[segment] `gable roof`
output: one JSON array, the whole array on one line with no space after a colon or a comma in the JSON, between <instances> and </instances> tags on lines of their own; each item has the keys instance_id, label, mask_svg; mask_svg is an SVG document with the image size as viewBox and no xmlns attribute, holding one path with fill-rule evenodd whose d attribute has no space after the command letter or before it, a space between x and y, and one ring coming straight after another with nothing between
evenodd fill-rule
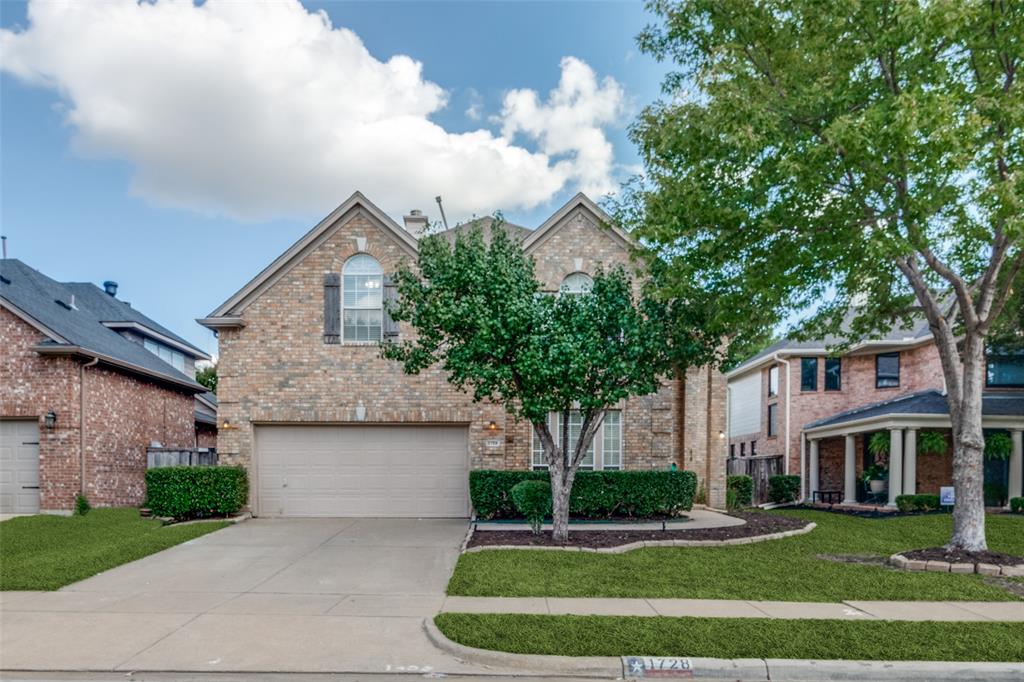
<instances>
[{"instance_id":1,"label":"gable roof","mask_svg":"<svg viewBox=\"0 0 1024 682\"><path fill-rule=\"evenodd\" d=\"M213 328L224 325L219 323L217 318L230 320L233 327L238 315L267 288L279 279L346 222L345 218L357 211L361 211L374 221L404 249L412 256L417 252L417 240L357 190L347 199L239 290L206 317L198 320L200 324Z\"/></svg>"},{"instance_id":2,"label":"gable roof","mask_svg":"<svg viewBox=\"0 0 1024 682\"><path fill-rule=\"evenodd\" d=\"M784 339L773 344L751 357L727 373L728 378L739 376L771 362L776 354L787 356L803 353L810 355L827 355L830 348L841 345L847 341L848 335L843 335L842 330L849 330L855 315L852 309L846 315L841 324L841 333L837 335L829 335L821 339L805 340ZM924 344L933 339L927 320L922 319L910 327L895 325L882 333L851 345L847 353L871 350L882 352L887 348L912 347Z\"/></svg>"},{"instance_id":3,"label":"gable roof","mask_svg":"<svg viewBox=\"0 0 1024 682\"><path fill-rule=\"evenodd\" d=\"M166 383L198 392L206 389L137 343L129 340L103 323L113 321L131 321L146 327L154 327L169 331L124 303L111 297L94 285L81 283L66 284L55 281L17 259L0 259L0 304L33 326L48 338L34 349L41 353L95 357L110 365ZM182 339L183 344L193 349L191 354L197 357L208 357L204 353Z\"/></svg>"},{"instance_id":4,"label":"gable roof","mask_svg":"<svg viewBox=\"0 0 1024 682\"><path fill-rule=\"evenodd\" d=\"M594 215L598 220L616 240L621 242L623 246L630 247L635 245L635 241L630 235L615 224L610 216L605 212L592 200L580 191L527 237L523 240L523 247L526 252L530 251L554 233L572 211L578 208L582 208Z\"/></svg>"}]
</instances>

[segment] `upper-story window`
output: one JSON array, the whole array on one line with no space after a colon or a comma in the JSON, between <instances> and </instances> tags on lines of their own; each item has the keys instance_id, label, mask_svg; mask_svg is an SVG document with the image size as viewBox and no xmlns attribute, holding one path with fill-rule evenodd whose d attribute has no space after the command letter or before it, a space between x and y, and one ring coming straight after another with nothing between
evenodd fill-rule
<instances>
[{"instance_id":1,"label":"upper-story window","mask_svg":"<svg viewBox=\"0 0 1024 682\"><path fill-rule=\"evenodd\" d=\"M562 282L560 288L560 293L573 294L583 294L591 292L593 281L591 277L585 273L581 272L575 272L565 277Z\"/></svg>"},{"instance_id":2,"label":"upper-story window","mask_svg":"<svg viewBox=\"0 0 1024 682\"><path fill-rule=\"evenodd\" d=\"M767 406L767 435L770 437L776 437L778 432L778 403L772 403Z\"/></svg>"},{"instance_id":3,"label":"upper-story window","mask_svg":"<svg viewBox=\"0 0 1024 682\"><path fill-rule=\"evenodd\" d=\"M768 376L768 395L769 397L778 395L779 385L779 369L778 365L774 365L769 369Z\"/></svg>"},{"instance_id":4,"label":"upper-story window","mask_svg":"<svg viewBox=\"0 0 1024 682\"><path fill-rule=\"evenodd\" d=\"M817 391L818 358L814 357L801 358L801 391Z\"/></svg>"},{"instance_id":5,"label":"upper-story window","mask_svg":"<svg viewBox=\"0 0 1024 682\"><path fill-rule=\"evenodd\" d=\"M163 344L147 338L143 342L144 348L160 358L181 372L185 372L185 359L183 354Z\"/></svg>"},{"instance_id":6,"label":"upper-story window","mask_svg":"<svg viewBox=\"0 0 1024 682\"><path fill-rule=\"evenodd\" d=\"M1024 387L1024 351L998 353L990 350L987 362L986 373L986 385L990 387Z\"/></svg>"},{"instance_id":7,"label":"upper-story window","mask_svg":"<svg viewBox=\"0 0 1024 682\"><path fill-rule=\"evenodd\" d=\"M900 356L898 352L895 353L884 353L876 355L876 388L883 388L898 387L900 384Z\"/></svg>"},{"instance_id":8,"label":"upper-story window","mask_svg":"<svg viewBox=\"0 0 1024 682\"><path fill-rule=\"evenodd\" d=\"M580 470L592 470L599 467L604 470L617 470L622 468L623 445L622 440L622 418L620 410L608 410L602 423L580 464ZM579 411L571 411L569 417L569 450L574 450L580 436L583 418ZM532 435L532 469L547 469L547 461L541 441L533 430ZM562 431L562 413L550 413L548 421L548 425L556 444L560 444Z\"/></svg>"},{"instance_id":9,"label":"upper-story window","mask_svg":"<svg viewBox=\"0 0 1024 682\"><path fill-rule=\"evenodd\" d=\"M367 254L356 254L345 263L342 272L343 299L342 297L343 341L380 341L382 337L382 303L383 271L378 261Z\"/></svg>"},{"instance_id":10,"label":"upper-story window","mask_svg":"<svg viewBox=\"0 0 1024 682\"><path fill-rule=\"evenodd\" d=\"M841 358L825 358L825 391L837 391L841 390Z\"/></svg>"}]
</instances>

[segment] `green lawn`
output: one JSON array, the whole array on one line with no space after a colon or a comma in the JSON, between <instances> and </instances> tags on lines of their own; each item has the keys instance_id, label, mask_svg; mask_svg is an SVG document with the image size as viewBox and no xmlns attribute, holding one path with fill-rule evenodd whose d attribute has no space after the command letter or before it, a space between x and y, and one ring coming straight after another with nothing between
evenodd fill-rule
<instances>
[{"instance_id":1,"label":"green lawn","mask_svg":"<svg viewBox=\"0 0 1024 682\"><path fill-rule=\"evenodd\" d=\"M1011 601L1017 598L996 586L986 584L981 576L895 571L882 566L858 565L820 559L818 555L857 555L886 557L898 551L943 545L951 533L951 516L939 515L871 519L807 510L791 510L777 513L797 516L819 524L811 533L775 541L721 548L650 548L616 555L568 552L501 550L462 554L447 590L451 595L474 596L658 597L805 601L880 600L940 600ZM990 549L1024 557L1024 516L989 515L986 522Z\"/></svg>"},{"instance_id":2,"label":"green lawn","mask_svg":"<svg viewBox=\"0 0 1024 682\"><path fill-rule=\"evenodd\" d=\"M159 521L141 518L135 508L95 509L83 517L66 517L47 515L19 517L0 523L0 590L54 590L111 568L143 557L224 527L227 522L164 526Z\"/></svg>"},{"instance_id":3,"label":"green lawn","mask_svg":"<svg viewBox=\"0 0 1024 682\"><path fill-rule=\"evenodd\" d=\"M571 616L442 613L434 621L447 637L466 646L517 653L580 656L611 656L634 655L734 658L774 658L875 660L991 661L1024 662L1024 629L1020 623L799 620L778 620L774 619Z\"/></svg>"}]
</instances>

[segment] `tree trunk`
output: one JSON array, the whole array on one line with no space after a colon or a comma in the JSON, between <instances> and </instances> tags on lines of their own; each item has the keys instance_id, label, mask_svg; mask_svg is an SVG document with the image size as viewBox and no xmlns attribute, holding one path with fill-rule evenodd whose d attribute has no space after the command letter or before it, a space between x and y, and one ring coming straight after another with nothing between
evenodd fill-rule
<instances>
[{"instance_id":1,"label":"tree trunk","mask_svg":"<svg viewBox=\"0 0 1024 682\"><path fill-rule=\"evenodd\" d=\"M582 460L604 418L605 411L603 409L597 413L585 415L582 423L580 435L575 447L571 452L566 449L569 433L569 411L562 412L561 447L556 443L546 422L534 422L533 426L544 448L548 466L552 497L552 536L555 543L564 544L568 542L570 499L575 476Z\"/></svg>"},{"instance_id":2,"label":"tree trunk","mask_svg":"<svg viewBox=\"0 0 1024 682\"><path fill-rule=\"evenodd\" d=\"M984 369L984 341L975 335L969 335L963 341L964 346L960 410L950 409L953 437L953 477L955 500L953 512L953 532L947 548L971 551L983 551L987 549L983 484L984 470L984 439L982 415L982 400Z\"/></svg>"},{"instance_id":3,"label":"tree trunk","mask_svg":"<svg viewBox=\"0 0 1024 682\"><path fill-rule=\"evenodd\" d=\"M552 498L552 535L553 541L559 544L564 544L568 542L569 509L569 503L571 491L571 486L566 486L564 481L566 472L562 472L562 476L557 476L553 470L551 474Z\"/></svg>"}]
</instances>

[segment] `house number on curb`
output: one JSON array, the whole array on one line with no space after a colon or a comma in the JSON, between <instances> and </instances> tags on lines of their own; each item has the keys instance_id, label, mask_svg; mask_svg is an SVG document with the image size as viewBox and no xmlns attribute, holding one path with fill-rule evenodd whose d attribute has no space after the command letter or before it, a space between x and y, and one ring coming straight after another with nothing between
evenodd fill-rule
<instances>
[{"instance_id":1,"label":"house number on curb","mask_svg":"<svg viewBox=\"0 0 1024 682\"><path fill-rule=\"evenodd\" d=\"M623 674L625 678L653 678L657 677L694 678L694 669L691 662L688 658L667 657L623 657Z\"/></svg>"}]
</instances>

